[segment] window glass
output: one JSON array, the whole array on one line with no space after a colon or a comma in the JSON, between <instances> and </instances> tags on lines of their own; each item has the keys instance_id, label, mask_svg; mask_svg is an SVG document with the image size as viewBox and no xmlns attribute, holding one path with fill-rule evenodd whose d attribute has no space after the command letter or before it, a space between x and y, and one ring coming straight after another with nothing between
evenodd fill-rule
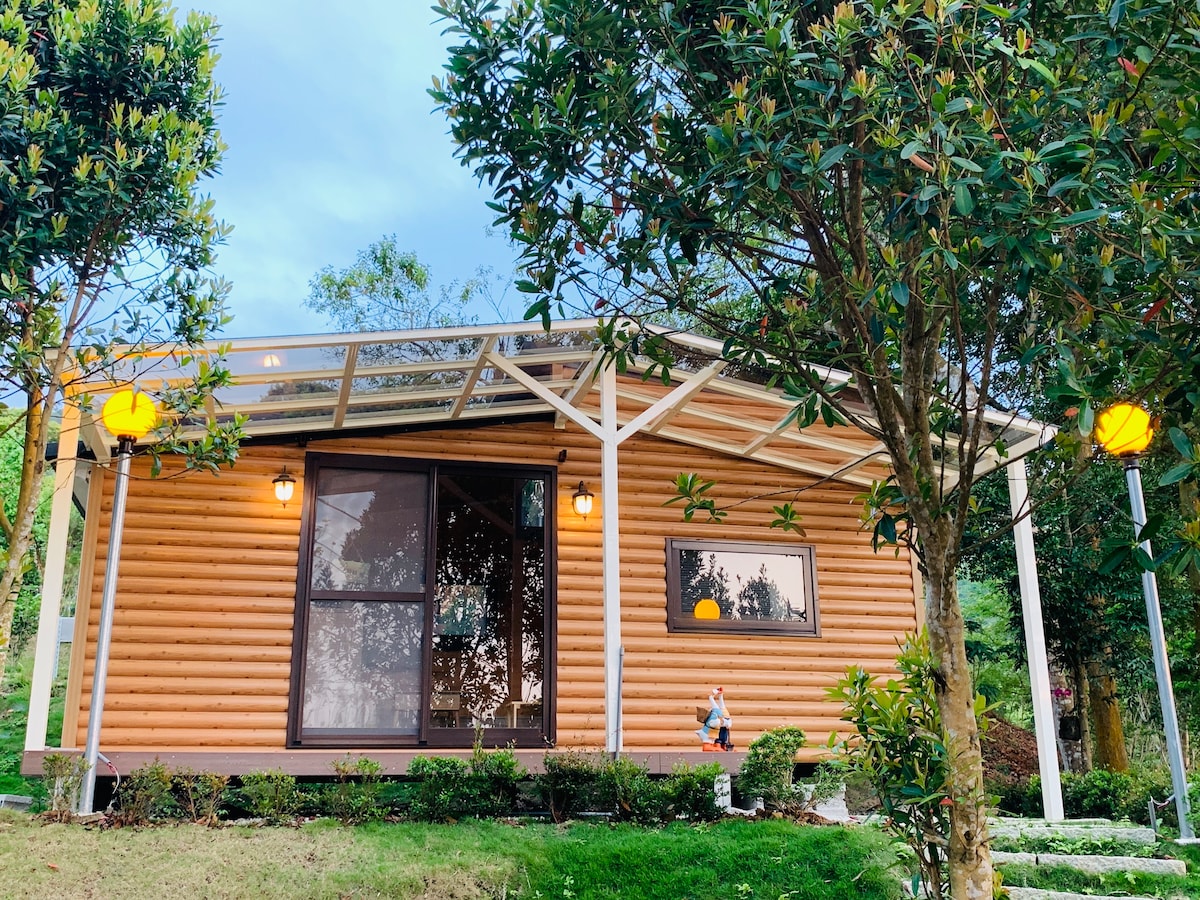
<instances>
[{"instance_id":1,"label":"window glass","mask_svg":"<svg viewBox=\"0 0 1200 900\"><path fill-rule=\"evenodd\" d=\"M432 728L540 728L543 723L543 646L545 613L544 480L455 472L438 476L436 543L438 549L435 620L432 647L431 724Z\"/></svg>"},{"instance_id":2,"label":"window glass","mask_svg":"<svg viewBox=\"0 0 1200 900\"><path fill-rule=\"evenodd\" d=\"M787 631L804 634L817 634L815 572L811 547L784 547L768 544L709 541L668 541L668 589L669 615L672 631Z\"/></svg>"},{"instance_id":3,"label":"window glass","mask_svg":"<svg viewBox=\"0 0 1200 900\"><path fill-rule=\"evenodd\" d=\"M417 735L420 721L421 675L424 619L422 603L398 602L313 600L309 609L306 663L304 677L303 726L306 733L361 731L368 734Z\"/></svg>"},{"instance_id":4,"label":"window glass","mask_svg":"<svg viewBox=\"0 0 1200 900\"><path fill-rule=\"evenodd\" d=\"M424 590L427 536L427 477L425 473L355 469L323 468L319 470L314 528L311 583L312 591L325 592L419 593Z\"/></svg>"},{"instance_id":5,"label":"window glass","mask_svg":"<svg viewBox=\"0 0 1200 900\"><path fill-rule=\"evenodd\" d=\"M375 461L359 465L353 457L316 454L310 459L307 533L312 537L300 583L299 643L289 740L301 745L354 746L354 742L407 745L423 741L442 746L471 746L475 727L517 732L495 736L498 742L517 740L538 745L553 734L545 693L551 662L547 657L547 549L550 538L550 472L436 463Z\"/></svg>"}]
</instances>

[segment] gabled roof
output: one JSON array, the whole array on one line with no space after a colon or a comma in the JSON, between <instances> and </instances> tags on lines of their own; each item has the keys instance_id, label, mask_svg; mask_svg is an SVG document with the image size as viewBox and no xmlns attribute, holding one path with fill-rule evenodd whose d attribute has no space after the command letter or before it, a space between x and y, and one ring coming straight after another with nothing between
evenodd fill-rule
<instances>
[{"instance_id":1,"label":"gabled roof","mask_svg":"<svg viewBox=\"0 0 1200 900\"><path fill-rule=\"evenodd\" d=\"M207 412L218 419L240 413L249 417L245 430L249 436L297 435L457 423L553 413L561 426L569 418L586 427L600 418L596 372L602 360L594 319L553 322L548 332L531 323L450 327L418 330L236 339L210 345L188 358L177 352L131 356L122 363L119 379L86 385L97 411L108 393L131 384L153 392L165 382L187 378L200 355L215 355L223 348L233 384L214 393ZM701 336L654 329L678 348L680 360L667 385L658 377L641 380L648 361L634 360L627 377L617 380L618 416L622 432L639 431L812 475L865 485L887 474L884 446L856 429L817 424L801 430L791 420L795 402L741 370L736 376L722 358L722 343ZM988 419L1016 457L1041 444L1054 433L1051 427L996 411ZM83 437L97 456L108 457L117 442L93 416L84 414ZM850 375L833 369L812 367L831 383L849 383ZM993 452L986 468L1002 464Z\"/></svg>"}]
</instances>

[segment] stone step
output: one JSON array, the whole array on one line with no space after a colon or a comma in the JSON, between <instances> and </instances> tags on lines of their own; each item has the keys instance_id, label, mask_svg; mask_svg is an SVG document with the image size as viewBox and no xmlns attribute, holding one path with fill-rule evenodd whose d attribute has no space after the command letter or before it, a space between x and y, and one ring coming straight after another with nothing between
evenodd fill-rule
<instances>
[{"instance_id":1,"label":"stone step","mask_svg":"<svg viewBox=\"0 0 1200 900\"><path fill-rule=\"evenodd\" d=\"M989 836L1016 839L1025 838L1050 838L1104 840L1117 840L1153 846L1157 842L1154 830L1146 826L1115 824L1105 820L1070 820L1052 823L1041 820L1003 818L989 820Z\"/></svg>"},{"instance_id":2,"label":"stone step","mask_svg":"<svg viewBox=\"0 0 1200 900\"><path fill-rule=\"evenodd\" d=\"M1122 895L1118 896L1110 895L1083 895L1074 893L1021 887L1007 887L1009 894L1010 900L1154 900L1154 898L1131 895Z\"/></svg>"},{"instance_id":3,"label":"stone step","mask_svg":"<svg viewBox=\"0 0 1200 900\"><path fill-rule=\"evenodd\" d=\"M1055 854L1051 853L1013 853L993 851L992 858L995 865L1018 864L1037 866L1067 866L1089 874L1106 874L1116 872L1135 872L1159 876L1186 876L1186 864L1180 860L1119 856Z\"/></svg>"}]
</instances>

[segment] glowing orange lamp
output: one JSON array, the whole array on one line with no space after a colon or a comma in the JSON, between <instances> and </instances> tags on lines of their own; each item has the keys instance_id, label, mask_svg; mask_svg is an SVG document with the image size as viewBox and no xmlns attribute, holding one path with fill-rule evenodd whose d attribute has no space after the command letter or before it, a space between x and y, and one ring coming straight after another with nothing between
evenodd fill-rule
<instances>
[{"instance_id":1,"label":"glowing orange lamp","mask_svg":"<svg viewBox=\"0 0 1200 900\"><path fill-rule=\"evenodd\" d=\"M132 390L122 390L114 394L104 403L101 414L101 420L107 430L120 440L126 438L135 441L143 437L152 430L158 418L158 412L153 401L146 394Z\"/></svg>"},{"instance_id":2,"label":"glowing orange lamp","mask_svg":"<svg viewBox=\"0 0 1200 900\"><path fill-rule=\"evenodd\" d=\"M1140 407L1129 403L1121 402L1108 407L1097 416L1094 432L1096 441L1109 453L1119 457L1140 453L1147 449L1153 439L1154 431L1149 413Z\"/></svg>"}]
</instances>

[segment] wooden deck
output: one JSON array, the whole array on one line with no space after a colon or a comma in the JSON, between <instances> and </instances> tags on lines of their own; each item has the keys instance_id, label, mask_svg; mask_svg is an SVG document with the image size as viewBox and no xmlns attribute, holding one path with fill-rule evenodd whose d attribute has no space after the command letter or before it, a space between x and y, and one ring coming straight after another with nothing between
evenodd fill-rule
<instances>
[{"instance_id":1,"label":"wooden deck","mask_svg":"<svg viewBox=\"0 0 1200 900\"><path fill-rule=\"evenodd\" d=\"M366 756L383 764L385 775L404 776L412 760L419 756L447 756L468 759L472 752L467 750L403 750L368 748L363 750L285 750L273 751L220 749L211 751L129 750L110 751L105 754L121 775L158 760L175 770L187 768L197 771L212 771L230 775L242 775L251 772L279 769L298 777L333 777L332 762L347 756ZM660 751L633 751L621 755L646 766L652 774L669 774L675 764L682 761L694 765L712 762L720 762L729 773L735 774L746 756L745 752L707 752L664 749ZM22 761L21 774L34 777L42 773L42 759L49 754L62 752L79 753L83 751L50 749L26 752ZM532 773L541 772L545 751L517 750L516 755L520 763ZM108 774L102 764L98 774L102 777Z\"/></svg>"}]
</instances>

